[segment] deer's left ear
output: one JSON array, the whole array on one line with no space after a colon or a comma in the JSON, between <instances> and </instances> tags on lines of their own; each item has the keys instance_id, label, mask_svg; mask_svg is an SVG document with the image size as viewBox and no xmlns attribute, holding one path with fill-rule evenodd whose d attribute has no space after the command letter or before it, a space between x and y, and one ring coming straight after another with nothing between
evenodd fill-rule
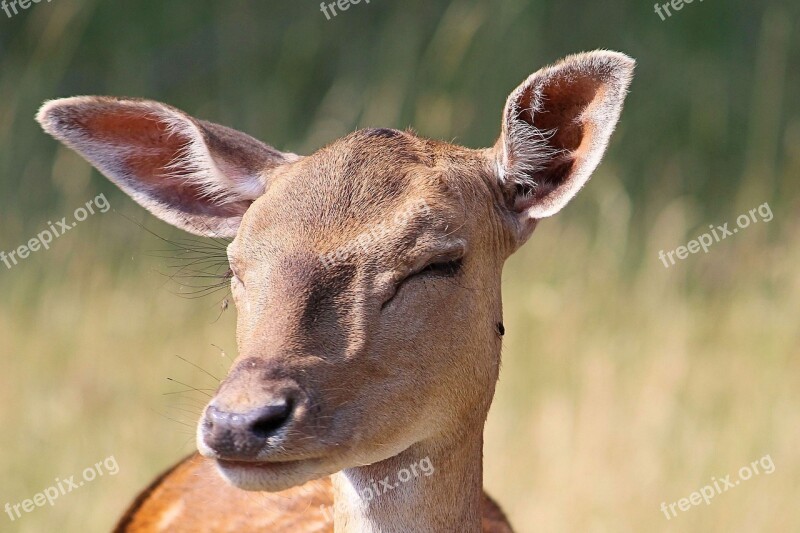
<instances>
[{"instance_id":1,"label":"deer's left ear","mask_svg":"<svg viewBox=\"0 0 800 533\"><path fill-rule=\"evenodd\" d=\"M536 220L554 215L567 204L587 181L601 160L611 135L618 121L636 62L622 53L597 51L571 56L553 66L545 68L532 75L509 96L503 116L503 131L494 151L500 180L510 209L522 219L524 228Z\"/></svg>"}]
</instances>

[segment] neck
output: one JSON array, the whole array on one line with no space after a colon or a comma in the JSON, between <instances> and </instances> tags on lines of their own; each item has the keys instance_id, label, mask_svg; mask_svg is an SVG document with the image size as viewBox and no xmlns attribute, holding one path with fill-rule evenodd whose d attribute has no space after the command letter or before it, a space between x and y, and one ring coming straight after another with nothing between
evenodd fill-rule
<instances>
[{"instance_id":1,"label":"neck","mask_svg":"<svg viewBox=\"0 0 800 533\"><path fill-rule=\"evenodd\" d=\"M415 531L457 531L465 533L481 532L482 474L482 426L475 431L446 438L441 436L418 443L396 456L375 464L345 470L332 476L335 501L335 533L375 532L388 533Z\"/></svg>"}]
</instances>

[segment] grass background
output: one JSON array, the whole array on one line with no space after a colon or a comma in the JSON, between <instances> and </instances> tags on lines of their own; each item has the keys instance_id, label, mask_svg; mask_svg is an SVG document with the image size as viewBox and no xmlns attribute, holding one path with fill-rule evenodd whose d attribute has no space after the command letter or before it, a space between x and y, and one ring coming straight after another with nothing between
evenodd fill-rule
<instances>
[{"instance_id":1,"label":"grass background","mask_svg":"<svg viewBox=\"0 0 800 533\"><path fill-rule=\"evenodd\" d=\"M504 98L527 74L568 53L597 48L620 49L639 60L637 76L608 156L592 182L563 214L542 224L531 242L508 263L504 289L507 333L502 377L486 431L486 487L500 500L519 532L800 531L800 289L798 233L800 226L800 44L797 3L786 0L693 2L662 23L649 2L420 0L363 2L328 22L314 0L218 2L55 0L35 5L10 20L0 11L0 250L9 251L102 192L115 211L93 217L10 271L0 266L0 503L16 503L112 454L121 466L118 476L101 478L13 523L0 514L0 531L106 531L153 475L193 449L192 427L204 393L168 394L185 388L167 379L212 389L216 382L177 355L221 377L235 353L233 309L219 316L218 296L195 300L177 296L183 289L168 281L169 262L153 255L165 245L146 230L174 239L182 234L154 220L81 160L40 132L32 117L43 100L78 94L129 95L163 100L197 116L239 128L284 150L308 153L358 126L414 127L420 134L478 147L495 142ZM667 270L656 256L767 201L775 220L756 225ZM756 477L668 522L659 509L767 454L774 460L775 473Z\"/></svg>"}]
</instances>

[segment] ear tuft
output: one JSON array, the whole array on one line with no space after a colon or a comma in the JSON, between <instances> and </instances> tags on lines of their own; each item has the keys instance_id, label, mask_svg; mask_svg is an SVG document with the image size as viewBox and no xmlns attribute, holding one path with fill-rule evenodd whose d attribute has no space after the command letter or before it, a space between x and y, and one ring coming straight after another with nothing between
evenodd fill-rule
<instances>
[{"instance_id":1,"label":"ear tuft","mask_svg":"<svg viewBox=\"0 0 800 533\"><path fill-rule=\"evenodd\" d=\"M618 120L632 78L635 62L627 56L618 52L596 51L571 56L532 75L509 96L503 119L503 133L496 148L498 174L513 210L532 220L547 217L561 210L586 182L599 163Z\"/></svg>"}]
</instances>

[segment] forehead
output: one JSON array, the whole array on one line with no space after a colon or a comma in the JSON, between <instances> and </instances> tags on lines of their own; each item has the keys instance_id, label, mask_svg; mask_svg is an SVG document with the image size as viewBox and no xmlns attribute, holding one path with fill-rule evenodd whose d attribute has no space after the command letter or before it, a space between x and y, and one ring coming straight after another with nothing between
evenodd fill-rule
<instances>
[{"instance_id":1,"label":"forehead","mask_svg":"<svg viewBox=\"0 0 800 533\"><path fill-rule=\"evenodd\" d=\"M459 199L442 168L438 165L436 145L411 134L389 129L369 129L356 132L282 170L271 184L266 193L253 204L246 214L236 241L236 247L305 247L323 253L359 236L376 225L395 233L408 232L420 227L434 228L447 222L451 205L459 204Z\"/></svg>"}]
</instances>

